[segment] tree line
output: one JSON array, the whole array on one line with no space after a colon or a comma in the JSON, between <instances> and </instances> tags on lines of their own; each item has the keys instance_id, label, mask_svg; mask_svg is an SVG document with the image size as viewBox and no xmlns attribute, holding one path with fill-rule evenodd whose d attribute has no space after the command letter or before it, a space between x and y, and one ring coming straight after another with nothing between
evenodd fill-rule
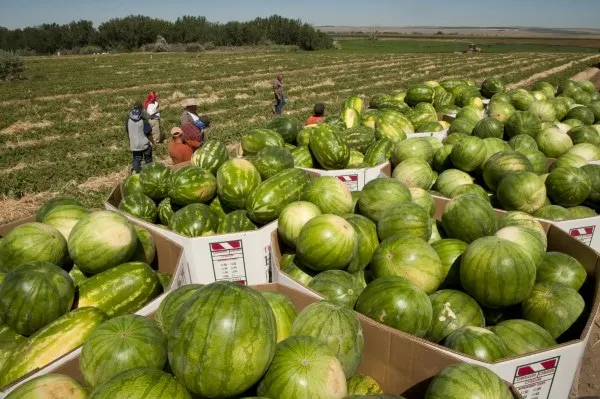
<instances>
[{"instance_id":1,"label":"tree line","mask_svg":"<svg viewBox=\"0 0 600 399\"><path fill-rule=\"evenodd\" d=\"M24 53L51 54L63 50L78 50L92 47L108 51L134 51L156 42L158 37L164 38L168 43L201 44L209 43L214 46L236 46L270 44L287 45L295 45L304 50L310 51L330 48L334 45L330 36L297 19L290 19L276 15L266 18L257 18L251 21L221 23L211 22L202 16L182 16L174 22L140 15L132 15L122 18L116 18L100 24L96 29L91 21L81 20L62 25L54 23L11 30L0 26L0 49Z\"/></svg>"}]
</instances>

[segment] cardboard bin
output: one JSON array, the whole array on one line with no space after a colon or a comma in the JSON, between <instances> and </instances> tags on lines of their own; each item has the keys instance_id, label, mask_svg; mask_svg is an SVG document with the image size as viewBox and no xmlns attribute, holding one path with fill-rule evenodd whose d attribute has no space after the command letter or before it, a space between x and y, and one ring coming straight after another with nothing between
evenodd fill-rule
<instances>
[{"instance_id":1,"label":"cardboard bin","mask_svg":"<svg viewBox=\"0 0 600 399\"><path fill-rule=\"evenodd\" d=\"M386 162L374 167L368 168L347 169L339 170L326 170L310 168L299 168L307 171L314 176L331 176L336 177L347 185L350 191L361 191L366 184L371 181L380 177L391 177L392 168L390 162Z\"/></svg>"}]
</instances>

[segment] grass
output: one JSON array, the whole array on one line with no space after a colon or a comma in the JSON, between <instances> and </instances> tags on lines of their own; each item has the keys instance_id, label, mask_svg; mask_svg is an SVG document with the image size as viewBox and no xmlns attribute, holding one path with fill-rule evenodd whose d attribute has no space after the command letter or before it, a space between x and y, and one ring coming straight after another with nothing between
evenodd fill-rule
<instances>
[{"instance_id":1,"label":"grass","mask_svg":"<svg viewBox=\"0 0 600 399\"><path fill-rule=\"evenodd\" d=\"M163 132L178 124L184 98L195 97L200 103L200 113L209 115L213 122L207 135L229 143L237 141L249 129L264 126L270 117L273 99L270 84L279 69L284 72L288 103L283 112L305 120L316 102L326 102L328 114L337 113L344 98L353 93L369 96L376 93L397 91L426 80L463 77L480 81L489 76L497 76L508 82L518 83L537 73L560 67L549 80L572 76L600 59L589 54L546 53L488 54L469 56L458 54L404 54L389 52L351 52L347 50L313 53L251 53L155 54L131 54L71 57L39 57L27 59L28 80L0 86L0 223L22 216L51 196L59 194L76 196L90 206L100 207L110 189L120 181L129 169L130 160L123 124L126 113L134 101L141 101L150 90L157 90L161 96ZM155 160L168 162L166 143L155 148Z\"/></svg>"}]
</instances>

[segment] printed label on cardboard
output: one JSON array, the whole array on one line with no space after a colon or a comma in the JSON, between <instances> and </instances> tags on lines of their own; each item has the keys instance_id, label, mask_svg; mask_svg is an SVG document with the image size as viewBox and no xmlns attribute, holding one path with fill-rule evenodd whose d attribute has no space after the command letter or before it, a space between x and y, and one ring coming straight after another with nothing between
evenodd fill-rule
<instances>
[{"instance_id":1,"label":"printed label on cardboard","mask_svg":"<svg viewBox=\"0 0 600 399\"><path fill-rule=\"evenodd\" d=\"M569 232L571 236L581 241L590 247L592 241L595 230L595 226L588 226L586 227L582 227L570 229Z\"/></svg>"},{"instance_id":2,"label":"printed label on cardboard","mask_svg":"<svg viewBox=\"0 0 600 399\"><path fill-rule=\"evenodd\" d=\"M513 384L524 399L546 399L549 397L559 362L560 356L517 367Z\"/></svg>"},{"instance_id":3,"label":"printed label on cardboard","mask_svg":"<svg viewBox=\"0 0 600 399\"><path fill-rule=\"evenodd\" d=\"M215 275L215 281L229 281L236 282L247 285L247 281L244 257L243 244L241 240L233 240L235 241L216 242L210 243L210 249L214 273Z\"/></svg>"},{"instance_id":4,"label":"printed label on cardboard","mask_svg":"<svg viewBox=\"0 0 600 399\"><path fill-rule=\"evenodd\" d=\"M358 177L357 173L352 175L341 175L337 176L338 179L343 182L347 185L350 191L359 191L358 184Z\"/></svg>"},{"instance_id":5,"label":"printed label on cardboard","mask_svg":"<svg viewBox=\"0 0 600 399\"><path fill-rule=\"evenodd\" d=\"M175 289L182 287L182 286L192 284L192 281L190 273L190 267L186 260L180 266L175 277L174 275L174 280L172 288Z\"/></svg>"}]
</instances>

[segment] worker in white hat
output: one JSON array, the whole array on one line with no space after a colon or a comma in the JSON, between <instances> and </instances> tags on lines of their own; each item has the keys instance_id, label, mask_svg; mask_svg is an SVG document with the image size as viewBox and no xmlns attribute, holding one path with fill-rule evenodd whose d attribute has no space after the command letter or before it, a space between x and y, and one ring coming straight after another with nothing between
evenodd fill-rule
<instances>
[{"instance_id":1,"label":"worker in white hat","mask_svg":"<svg viewBox=\"0 0 600 399\"><path fill-rule=\"evenodd\" d=\"M197 101L191 98L184 101L184 111L181 117L181 128L183 132L182 140L195 150L201 147L204 141L204 130L210 126L210 120L206 117L200 117L197 113Z\"/></svg>"}]
</instances>

